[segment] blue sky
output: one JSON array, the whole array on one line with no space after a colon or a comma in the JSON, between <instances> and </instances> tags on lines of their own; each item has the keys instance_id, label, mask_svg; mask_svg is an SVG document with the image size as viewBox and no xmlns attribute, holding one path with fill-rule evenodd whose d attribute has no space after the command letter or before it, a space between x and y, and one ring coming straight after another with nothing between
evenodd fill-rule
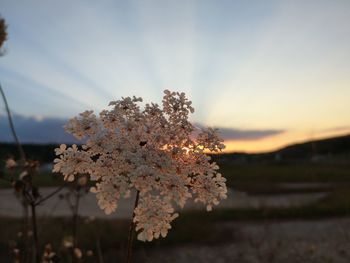
<instances>
[{"instance_id":1,"label":"blue sky","mask_svg":"<svg viewBox=\"0 0 350 263\"><path fill-rule=\"evenodd\" d=\"M147 101L161 102L162 89L185 91L194 104L196 111L192 119L197 123L223 128L230 150L261 151L273 149L293 142L350 132L350 1L203 1L28 1L2 0L1 13L8 23L9 40L4 44L8 54L0 58L0 80L13 110L17 115L42 121L69 118L87 109L101 110L112 100L131 95L141 96ZM266 135L251 138L229 136L230 131L237 135L237 131Z\"/></svg>"}]
</instances>

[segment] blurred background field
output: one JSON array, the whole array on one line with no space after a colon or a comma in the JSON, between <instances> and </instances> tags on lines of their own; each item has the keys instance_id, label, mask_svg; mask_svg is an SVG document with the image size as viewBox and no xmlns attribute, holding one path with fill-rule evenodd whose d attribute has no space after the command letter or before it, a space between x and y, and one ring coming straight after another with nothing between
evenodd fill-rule
<instances>
[{"instance_id":1,"label":"blurred background field","mask_svg":"<svg viewBox=\"0 0 350 263\"><path fill-rule=\"evenodd\" d=\"M225 154L212 156L213 160L219 163L222 174L226 177L229 190L229 197L211 212L205 212L204 208L192 203L186 206L174 223L173 228L166 239L157 240L151 243L135 242L135 262L348 262L350 258L350 155L349 148L350 136L333 138L290 146L274 152L259 154ZM123 258L133 199L124 201L114 215L106 216L100 211L92 194L83 192L81 197L77 236L78 244L84 251L84 262L97 262L97 257L109 263ZM71 235L70 227L72 216L65 194L70 191L68 186L49 201L38 207L39 217L39 230L41 246L50 241L63 258L66 252L61 243ZM0 207L1 222L0 241L0 250L1 258L10 258L11 241L20 244L23 235L22 230L21 207L13 196L11 183L2 181L0 193L1 198ZM41 167L33 181L45 195L63 184L62 177L50 172L54 145L23 145L30 157L41 161ZM3 160L10 156L16 156L15 147L6 144L0 158ZM5 202L13 203L12 209L13 215L9 217L10 211ZM16 178L17 174L4 174L4 178ZM87 250L93 251L93 255L86 255Z\"/></svg>"}]
</instances>

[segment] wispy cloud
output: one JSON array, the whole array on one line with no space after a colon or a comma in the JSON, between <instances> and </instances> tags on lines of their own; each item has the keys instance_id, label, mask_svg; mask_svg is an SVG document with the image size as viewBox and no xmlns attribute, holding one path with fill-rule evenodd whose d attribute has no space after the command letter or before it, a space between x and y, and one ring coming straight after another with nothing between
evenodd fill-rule
<instances>
[{"instance_id":1,"label":"wispy cloud","mask_svg":"<svg viewBox=\"0 0 350 263\"><path fill-rule=\"evenodd\" d=\"M240 129L236 128L218 127L213 127L217 129L218 129L221 138L227 141L231 140L242 141L250 141L263 139L267 137L270 137L282 134L282 133L286 132L285 130L281 129ZM205 125L196 123L198 124L194 125L198 128L202 128L206 126Z\"/></svg>"},{"instance_id":2,"label":"wispy cloud","mask_svg":"<svg viewBox=\"0 0 350 263\"><path fill-rule=\"evenodd\" d=\"M336 127L328 128L321 131L324 132L350 132L350 126L338 126Z\"/></svg>"},{"instance_id":3,"label":"wispy cloud","mask_svg":"<svg viewBox=\"0 0 350 263\"><path fill-rule=\"evenodd\" d=\"M231 128L219 128L219 132L221 136L224 140L258 140L277 135L281 134L285 132L285 130L279 129L269 129L263 130L265 129L259 130L246 130Z\"/></svg>"},{"instance_id":4,"label":"wispy cloud","mask_svg":"<svg viewBox=\"0 0 350 263\"><path fill-rule=\"evenodd\" d=\"M39 116L34 116L28 117L15 113L13 117L16 130L18 134L20 141L26 143L76 143L77 141L74 137L64 131L63 127L67 120L63 118L47 118ZM253 130L245 130L233 128L223 128L217 127L221 136L224 140L238 140L236 141L258 140L281 134L286 131L279 129ZM7 117L4 115L0 115L0 142L12 142L13 138L9 127ZM197 127L203 127L206 125L196 124Z\"/></svg>"}]
</instances>

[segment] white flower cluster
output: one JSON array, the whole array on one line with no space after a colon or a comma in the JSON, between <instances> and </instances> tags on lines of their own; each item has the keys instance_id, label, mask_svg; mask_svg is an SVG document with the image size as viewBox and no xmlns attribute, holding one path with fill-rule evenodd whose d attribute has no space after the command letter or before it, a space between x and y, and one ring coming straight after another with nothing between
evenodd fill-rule
<instances>
[{"instance_id":1,"label":"white flower cluster","mask_svg":"<svg viewBox=\"0 0 350 263\"><path fill-rule=\"evenodd\" d=\"M207 156L205 152L218 152L225 148L215 129L202 130L194 139L195 128L188 120L189 114L195 112L184 93L172 92L165 90L161 108L157 103L146 104L142 110L139 105L142 99L134 97L127 97L110 103L111 109L102 111L98 117L91 111L86 111L69 121L65 127L66 131L72 134L77 138L85 141L80 149L75 145L68 148L63 144L55 151L59 158L55 159L54 172L61 172L67 181L73 181L76 174L89 174L92 181L96 181L96 185L90 190L96 194L99 205L108 215L116 210L120 198L130 196L131 189L139 191L139 201L135 211L134 221L139 232L138 239L150 241L161 236L165 237L170 227L170 222L178 216L174 211L174 204L183 207L188 199L193 197L195 201L205 203L208 211L222 199L226 198L227 191L224 178L216 171L220 168Z\"/></svg>"}]
</instances>

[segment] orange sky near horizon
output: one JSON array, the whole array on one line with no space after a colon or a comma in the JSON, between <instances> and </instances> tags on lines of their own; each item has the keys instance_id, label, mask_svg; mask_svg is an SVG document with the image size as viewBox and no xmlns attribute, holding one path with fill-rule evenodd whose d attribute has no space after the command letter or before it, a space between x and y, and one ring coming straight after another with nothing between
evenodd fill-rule
<instances>
[{"instance_id":1,"label":"orange sky near horizon","mask_svg":"<svg viewBox=\"0 0 350 263\"><path fill-rule=\"evenodd\" d=\"M224 152L227 153L235 152L256 153L260 153L274 151L293 144L306 142L309 141L329 138L333 137L346 135L350 135L350 128L346 131L343 130L339 131L333 131L320 133L311 135L299 132L290 132L271 137L266 138L258 140L229 140L224 142L226 146Z\"/></svg>"}]
</instances>

